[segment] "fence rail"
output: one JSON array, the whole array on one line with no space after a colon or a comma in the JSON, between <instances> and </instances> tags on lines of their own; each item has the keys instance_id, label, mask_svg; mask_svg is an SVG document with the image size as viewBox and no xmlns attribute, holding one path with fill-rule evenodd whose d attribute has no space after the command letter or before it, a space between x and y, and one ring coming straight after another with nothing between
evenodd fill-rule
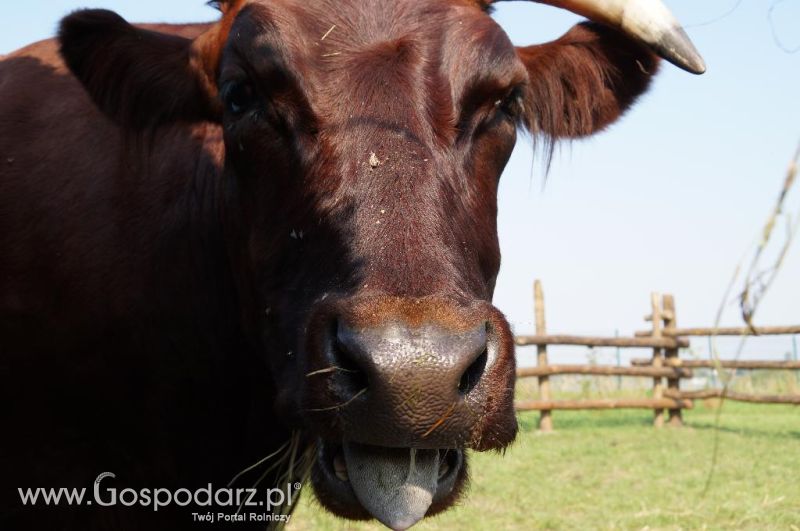
<instances>
[{"instance_id":1,"label":"fence rail","mask_svg":"<svg viewBox=\"0 0 800 531\"><path fill-rule=\"evenodd\" d=\"M773 404L791 404L800 405L800 395L761 395L745 393L721 389L705 389L696 391L668 392L666 396L676 399L696 399L723 398L738 401L754 403Z\"/></svg>"},{"instance_id":2,"label":"fence rail","mask_svg":"<svg viewBox=\"0 0 800 531\"><path fill-rule=\"evenodd\" d=\"M595 375L618 376L693 378L693 371L680 367L630 367L583 365L547 365L527 368L521 368L517 370L517 377L521 378L548 375Z\"/></svg>"},{"instance_id":3,"label":"fence rail","mask_svg":"<svg viewBox=\"0 0 800 531\"><path fill-rule=\"evenodd\" d=\"M746 327L697 328L677 328L669 330L665 330L661 333L668 337L691 336L751 336L774 335L787 335L800 334L800 325L795 326L790 326ZM650 337L653 332L644 330L635 332L635 337Z\"/></svg>"},{"instance_id":4,"label":"fence rail","mask_svg":"<svg viewBox=\"0 0 800 531\"><path fill-rule=\"evenodd\" d=\"M800 404L800 395L758 395L719 389L707 389L696 391L680 391L680 380L694 377L694 368L727 369L777 369L800 370L800 361L716 360L689 360L680 358L680 349L690 347L688 336L777 335L800 334L800 326L739 327L719 328L677 328L675 301L671 295L651 294L651 313L644 318L651 323L651 330L635 332L635 337L602 337L571 335L550 335L546 333L544 298L541 282L537 280L534 285L534 306L536 321L536 335L521 335L514 338L517 346L537 346L537 366L517 369L517 378L537 377L539 385L539 400L518 401L515 405L518 410L540 410L539 428L543 431L552 431L552 410L589 410L626 408L653 409L655 427L664 425L664 411L668 411L668 424L682 426L682 410L692 408L695 399L719 398L747 402L770 404ZM583 375L645 377L654 379L652 397L642 398L563 400L552 400L549 377L557 375ZM565 345L595 347L646 348L652 349L652 357L632 359L630 367L617 366L549 364L548 345Z\"/></svg>"},{"instance_id":5,"label":"fence rail","mask_svg":"<svg viewBox=\"0 0 800 531\"><path fill-rule=\"evenodd\" d=\"M759 369L770 370L800 370L800 361L765 361L743 360L722 360L716 361L712 359L704 360L691 360L679 359L674 362L676 367L693 368L712 368L741 369L757 370ZM643 358L631 359L631 365L639 367L651 366L651 360Z\"/></svg>"},{"instance_id":6,"label":"fence rail","mask_svg":"<svg viewBox=\"0 0 800 531\"><path fill-rule=\"evenodd\" d=\"M532 401L523 401L516 403L516 409L521 410L579 410L612 409L624 408L628 409L681 408L691 409L693 405L693 400L665 398L659 399L646 398L642 399L604 399L582 400Z\"/></svg>"},{"instance_id":7,"label":"fence rail","mask_svg":"<svg viewBox=\"0 0 800 531\"><path fill-rule=\"evenodd\" d=\"M517 336L514 341L518 346L541 345L564 345L598 347L643 348L689 348L690 342L684 338L675 338L667 337L663 338L643 337L624 338L618 337L600 337L569 335L536 335L534 336Z\"/></svg>"}]
</instances>

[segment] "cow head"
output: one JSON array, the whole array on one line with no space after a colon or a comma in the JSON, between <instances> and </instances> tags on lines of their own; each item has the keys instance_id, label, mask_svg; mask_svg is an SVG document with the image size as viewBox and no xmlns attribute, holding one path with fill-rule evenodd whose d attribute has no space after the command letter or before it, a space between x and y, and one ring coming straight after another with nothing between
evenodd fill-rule
<instances>
[{"instance_id":1,"label":"cow head","mask_svg":"<svg viewBox=\"0 0 800 531\"><path fill-rule=\"evenodd\" d=\"M247 329L268 358L282 421L302 426L320 442L313 478L319 498L333 513L352 518L376 517L391 527L403 528L454 503L466 479L465 449L502 450L517 432L512 399L515 366L510 326L491 301L500 262L496 223L497 181L512 151L520 126L549 141L590 135L617 119L647 86L658 65L654 54L629 33L685 68L703 69L668 14L604 6L602 0L565 2L576 11L606 23L583 23L552 43L516 49L487 12L488 2L457 0L408 1L232 0L220 3L223 19L194 40L137 29L107 11L79 11L62 22L62 55L100 108L126 129L150 129L174 121L211 121L221 124L225 150L220 213Z\"/></svg>"}]
</instances>

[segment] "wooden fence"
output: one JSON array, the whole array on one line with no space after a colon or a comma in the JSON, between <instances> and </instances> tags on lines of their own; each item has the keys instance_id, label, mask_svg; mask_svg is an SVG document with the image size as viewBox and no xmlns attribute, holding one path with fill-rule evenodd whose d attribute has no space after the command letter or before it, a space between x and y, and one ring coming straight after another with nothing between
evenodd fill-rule
<instances>
[{"instance_id":1,"label":"wooden fence","mask_svg":"<svg viewBox=\"0 0 800 531\"><path fill-rule=\"evenodd\" d=\"M654 426L661 427L665 424L664 413L667 409L667 423L677 427L683 424L681 410L693 408L693 400L715 397L747 402L800 405L800 395L769 396L748 394L719 389L708 389L697 391L681 391L680 379L692 378L694 368L731 369L781 369L800 370L800 361L706 360L681 360L680 349L691 346L686 336L723 336L800 334L800 326L741 328L677 328L675 298L671 295L651 294L651 313L644 318L651 323L651 330L636 332L634 337L597 337L566 335L547 335L546 328L544 298L541 282L537 280L534 285L535 336L516 336L515 341L519 347L537 346L537 366L517 369L518 378L537 377L539 387L539 400L516 402L517 410L540 410L539 428L543 431L551 431L553 427L552 412L559 409L568 410L608 409L629 408L652 409L654 413ZM610 399L555 400L551 399L550 375L591 375L653 378L653 397ZM549 364L548 345L572 345L577 346L652 349L651 357L632 360L630 367L614 366Z\"/></svg>"}]
</instances>

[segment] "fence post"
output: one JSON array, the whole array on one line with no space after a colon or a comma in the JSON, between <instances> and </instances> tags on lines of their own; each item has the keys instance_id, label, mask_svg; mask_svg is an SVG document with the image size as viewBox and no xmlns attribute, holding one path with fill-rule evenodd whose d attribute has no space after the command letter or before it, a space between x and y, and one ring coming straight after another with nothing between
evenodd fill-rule
<instances>
[{"instance_id":1,"label":"fence post","mask_svg":"<svg viewBox=\"0 0 800 531\"><path fill-rule=\"evenodd\" d=\"M536 334L541 336L546 335L546 325L545 318L544 299L542 287L540 280L536 280L534 284L534 303ZM542 432L551 432L553 429L552 414L552 410L541 410L540 415L539 427ZM548 376L543 375L538 377L540 400L545 401L550 401L550 385ZM537 366L543 367L548 365L547 345L537 345Z\"/></svg>"},{"instance_id":2,"label":"fence post","mask_svg":"<svg viewBox=\"0 0 800 531\"><path fill-rule=\"evenodd\" d=\"M663 298L663 307L664 311L663 320L665 330L673 329L677 328L676 309L673 295L669 294L665 294ZM675 367L680 365L679 350L677 346L674 348L665 349L666 364L670 367ZM679 407L678 409L669 409L668 416L668 423L672 426L683 426L682 411ZM667 385L668 389L673 392L680 392L680 378L667 378Z\"/></svg>"},{"instance_id":3,"label":"fence post","mask_svg":"<svg viewBox=\"0 0 800 531\"><path fill-rule=\"evenodd\" d=\"M653 338L662 338L662 323L661 296L657 293L651 293L651 311L652 333ZM663 384L661 376L653 379L653 399L659 399L663 398ZM661 348L653 348L652 367L663 367L663 358ZM663 409L656 408L654 411L654 427L659 428L663 426L664 422Z\"/></svg>"},{"instance_id":4,"label":"fence post","mask_svg":"<svg viewBox=\"0 0 800 531\"><path fill-rule=\"evenodd\" d=\"M620 347L616 347L616 366L619 367L621 366L621 351ZM622 376L617 376L617 390L621 392L622 386ZM619 338L619 330L615 328L615 338Z\"/></svg>"}]
</instances>

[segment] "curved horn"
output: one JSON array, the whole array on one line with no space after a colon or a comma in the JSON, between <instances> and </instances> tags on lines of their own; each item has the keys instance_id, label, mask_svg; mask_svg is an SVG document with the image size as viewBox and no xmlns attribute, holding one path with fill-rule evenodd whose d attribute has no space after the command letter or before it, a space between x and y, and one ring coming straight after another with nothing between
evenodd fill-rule
<instances>
[{"instance_id":1,"label":"curved horn","mask_svg":"<svg viewBox=\"0 0 800 531\"><path fill-rule=\"evenodd\" d=\"M703 74L706 68L704 61L681 26L661 0L532 0L561 8L620 29L632 37L649 45L654 52L680 68L695 74Z\"/></svg>"}]
</instances>

